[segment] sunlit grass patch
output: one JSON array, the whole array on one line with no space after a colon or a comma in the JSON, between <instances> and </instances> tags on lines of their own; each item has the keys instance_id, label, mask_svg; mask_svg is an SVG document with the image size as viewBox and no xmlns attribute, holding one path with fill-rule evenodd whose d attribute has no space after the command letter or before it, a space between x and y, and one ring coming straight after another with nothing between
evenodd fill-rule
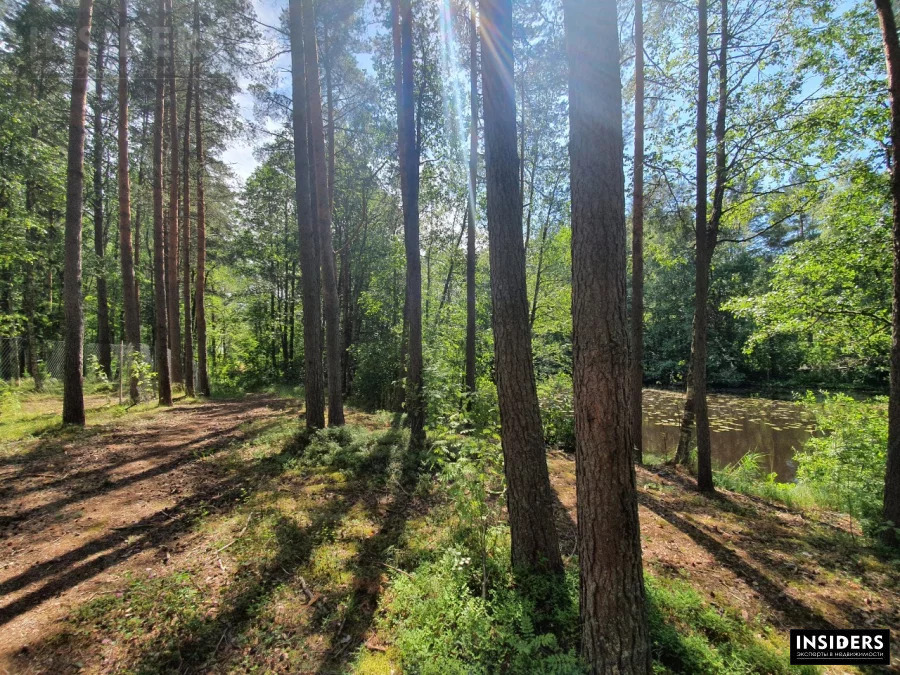
<instances>
[{"instance_id":1,"label":"sunlit grass patch","mask_svg":"<svg viewBox=\"0 0 900 675\"><path fill-rule=\"evenodd\" d=\"M786 637L777 635L769 628L761 624L747 623L733 608L726 606L714 606L704 600L687 582L645 574L655 671L681 673L752 673L767 674L795 672L816 673L815 667L799 668L789 666Z\"/></svg>"}]
</instances>

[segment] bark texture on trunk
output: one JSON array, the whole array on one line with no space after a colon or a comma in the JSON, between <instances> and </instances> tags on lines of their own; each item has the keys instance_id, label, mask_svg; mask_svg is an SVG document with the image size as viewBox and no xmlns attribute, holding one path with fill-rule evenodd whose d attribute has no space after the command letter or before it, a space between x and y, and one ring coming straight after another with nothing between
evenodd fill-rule
<instances>
[{"instance_id":1,"label":"bark texture on trunk","mask_svg":"<svg viewBox=\"0 0 900 675\"><path fill-rule=\"evenodd\" d=\"M635 0L634 36L635 50L634 174L632 214L632 307L631 311L632 371L632 439L635 461L642 462L643 451L642 434L643 342L644 285L643 276L644 174L644 73L643 0Z\"/></svg>"},{"instance_id":2,"label":"bark texture on trunk","mask_svg":"<svg viewBox=\"0 0 900 675\"><path fill-rule=\"evenodd\" d=\"M119 20L118 85L118 125L117 130L118 152L117 172L119 211L119 236L120 258L123 288L124 330L129 353L137 352L140 347L140 324L134 262L135 253L132 241L131 216L131 198L129 168L128 107L128 29L127 0L119 0L118 11ZM136 404L139 400L138 378L129 375L129 386L131 403Z\"/></svg>"},{"instance_id":3,"label":"bark texture on trunk","mask_svg":"<svg viewBox=\"0 0 900 675\"><path fill-rule=\"evenodd\" d=\"M168 317L169 341L172 381L177 384L184 384L179 306L178 267L179 227L179 144L177 120L177 97L175 85L175 37L174 14L172 0L166 0L166 18L168 30L168 56L166 70L167 86L168 142L170 167L166 254L167 254L166 272L167 284L166 292Z\"/></svg>"},{"instance_id":4,"label":"bark texture on trunk","mask_svg":"<svg viewBox=\"0 0 900 675\"><path fill-rule=\"evenodd\" d=\"M328 426L339 426L344 424L342 387L340 311L328 192L327 177L327 166L322 103L319 81L319 70L314 7L311 0L301 0L305 61L310 138L313 155L313 164L311 168L316 187L315 209L319 242L324 309L328 394Z\"/></svg>"},{"instance_id":5,"label":"bark texture on trunk","mask_svg":"<svg viewBox=\"0 0 900 675\"><path fill-rule=\"evenodd\" d=\"M108 378L112 378L108 290L104 266L105 251L103 151L103 93L105 66L106 33L104 23L98 31L95 78L94 76L95 92L93 111L93 173L94 199L93 210L94 252L98 259L99 267L96 278L97 290L97 322L98 362Z\"/></svg>"},{"instance_id":6,"label":"bark texture on trunk","mask_svg":"<svg viewBox=\"0 0 900 675\"><path fill-rule=\"evenodd\" d=\"M93 0L80 0L77 16L69 117L67 160L67 183L65 225L64 304L65 339L64 344L64 366L63 423L83 426L85 422L83 391L83 355L84 325L82 295L82 219L84 172L85 113Z\"/></svg>"},{"instance_id":7,"label":"bark texture on trunk","mask_svg":"<svg viewBox=\"0 0 900 675\"><path fill-rule=\"evenodd\" d=\"M415 114L412 30L412 12L410 0L400 0L395 7L395 24L399 23L400 78L398 82L398 143L404 223L404 237L406 264L407 357L406 390L406 408L411 435L410 446L414 451L423 449L425 440L423 386L422 309L422 279L419 236L419 168L420 153Z\"/></svg>"},{"instance_id":8,"label":"bark texture on trunk","mask_svg":"<svg viewBox=\"0 0 900 675\"><path fill-rule=\"evenodd\" d=\"M900 48L894 12L890 0L876 0L875 4L881 28L886 62L891 114L891 188L893 207L892 245L893 253L892 339L891 344L890 371L888 446L883 513L887 526L882 537L886 544L893 546L900 545L900 166L900 96L896 90L900 83Z\"/></svg>"},{"instance_id":9,"label":"bark texture on trunk","mask_svg":"<svg viewBox=\"0 0 900 675\"><path fill-rule=\"evenodd\" d=\"M171 406L172 402L170 365L169 360L169 342L165 240L165 233L163 207L163 140L165 121L165 103L164 99L166 58L162 45L156 45L156 91L154 121L153 152L153 190L154 256L154 291L156 366L158 381L158 395L160 405ZM166 0L159 0L158 14L159 26L164 24L166 13Z\"/></svg>"},{"instance_id":10,"label":"bark texture on trunk","mask_svg":"<svg viewBox=\"0 0 900 675\"><path fill-rule=\"evenodd\" d=\"M633 430L626 278L626 240L621 93L615 0L564 0L565 22L569 72L569 98L572 228L573 383L576 438L576 477L582 651L592 673L650 673L651 650L644 591L632 438Z\"/></svg>"},{"instance_id":11,"label":"bark texture on trunk","mask_svg":"<svg viewBox=\"0 0 900 675\"><path fill-rule=\"evenodd\" d=\"M728 47L727 2L721 2L722 19L718 77L719 95L716 123L716 163L713 210L711 217L707 217L707 147L708 63L708 19L707 0L698 0L698 95L696 129L697 144L696 157L697 186L695 220L695 293L690 362L687 380L687 392L675 462L687 464L689 460L690 429L692 421L696 428L697 450L697 487L702 492L714 491L712 472L709 417L707 401L708 318L711 259L717 242L718 228L722 213L727 168L725 161L725 126L727 106L727 51Z\"/></svg>"},{"instance_id":12,"label":"bark texture on trunk","mask_svg":"<svg viewBox=\"0 0 900 675\"><path fill-rule=\"evenodd\" d=\"M483 106L486 167L487 205L496 371L512 545L512 562L517 567L558 572L562 570L534 376L527 300L524 247L522 236L522 208L517 147L516 112L513 78L512 0L482 0L480 4Z\"/></svg>"},{"instance_id":13,"label":"bark texture on trunk","mask_svg":"<svg viewBox=\"0 0 900 675\"><path fill-rule=\"evenodd\" d=\"M182 248L182 295L184 326L184 373L185 389L188 396L195 396L193 364L194 360L193 347L190 274L191 266L191 237L190 218L191 214L190 185L190 132L191 110L194 87L194 79L195 57L194 50L199 38L199 2L195 0L193 9L194 15L193 37L190 49L187 89L185 100L185 113L182 155L182 234L181 238Z\"/></svg>"},{"instance_id":14,"label":"bark texture on trunk","mask_svg":"<svg viewBox=\"0 0 900 675\"><path fill-rule=\"evenodd\" d=\"M696 260L695 281L695 310L693 326L695 334L693 342L692 379L698 462L697 482L699 491L709 491L713 490L711 468L708 464L709 458L710 434L707 403L707 376L709 271L711 250L708 245L707 224L707 115L708 93L708 29L707 0L699 0L698 7L699 20L698 35L698 98L696 132L697 137L696 157L697 185L695 221Z\"/></svg>"},{"instance_id":15,"label":"bark texture on trunk","mask_svg":"<svg viewBox=\"0 0 900 675\"><path fill-rule=\"evenodd\" d=\"M470 20L471 28L469 49L470 53L470 116L469 181L468 199L469 215L467 228L466 257L466 333L465 356L465 381L467 392L473 396L476 391L476 286L476 215L478 156L478 114L479 110L478 93L478 21L476 3L472 2L470 6Z\"/></svg>"},{"instance_id":16,"label":"bark texture on trunk","mask_svg":"<svg viewBox=\"0 0 900 675\"><path fill-rule=\"evenodd\" d=\"M306 426L311 430L325 427L324 376L322 368L321 315L321 285L320 264L316 243L317 232L312 209L310 189L310 173L308 149L308 127L305 61L303 42L303 26L301 0L290 0L289 17L292 69L292 93L293 97L292 116L294 141L295 179L295 192L300 250L301 277L303 298L302 308L303 314Z\"/></svg>"},{"instance_id":17,"label":"bark texture on trunk","mask_svg":"<svg viewBox=\"0 0 900 675\"><path fill-rule=\"evenodd\" d=\"M206 235L204 182L205 162L203 143L201 107L202 81L200 75L203 60L198 59L196 66L196 88L194 93L195 109L194 121L195 131L197 209L197 263L195 277L195 288L194 307L197 338L198 381L197 388L200 395L210 396L210 387L207 364L207 340L205 307L206 259ZM199 14L195 12L194 19L196 33L199 38Z\"/></svg>"}]
</instances>

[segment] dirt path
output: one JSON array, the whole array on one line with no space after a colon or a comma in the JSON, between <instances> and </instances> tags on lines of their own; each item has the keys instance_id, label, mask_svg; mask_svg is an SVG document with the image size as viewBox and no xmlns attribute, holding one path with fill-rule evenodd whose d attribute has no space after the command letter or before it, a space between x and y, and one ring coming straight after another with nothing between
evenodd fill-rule
<instances>
[{"instance_id":1,"label":"dirt path","mask_svg":"<svg viewBox=\"0 0 900 675\"><path fill-rule=\"evenodd\" d=\"M196 514L230 498L239 486L210 470L203 460L243 441L247 425L293 412L285 400L257 396L235 401L217 401L177 407L145 417L129 417L125 424L88 428L71 439L49 437L35 442L27 452L0 459L0 671L15 672L12 658L21 658L55 628L54 624L87 600L116 589L127 571L165 565L184 543L179 540Z\"/></svg>"}]
</instances>

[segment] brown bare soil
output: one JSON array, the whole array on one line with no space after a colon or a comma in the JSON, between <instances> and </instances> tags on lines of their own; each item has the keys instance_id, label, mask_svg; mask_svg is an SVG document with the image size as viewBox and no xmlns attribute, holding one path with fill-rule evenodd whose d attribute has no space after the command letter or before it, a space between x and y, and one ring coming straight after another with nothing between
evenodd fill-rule
<instances>
[{"instance_id":1,"label":"brown bare soil","mask_svg":"<svg viewBox=\"0 0 900 675\"><path fill-rule=\"evenodd\" d=\"M35 442L27 452L0 459L0 672L22 672L28 657L75 607L105 593L115 592L128 572L165 567L173 555L187 544L180 539L201 510L228 503L238 486L209 470L204 459L242 441L246 424L297 412L290 402L270 397L250 397L237 401L216 401L175 407L147 417L129 418L120 425L90 427L71 438L46 438Z\"/></svg>"}]
</instances>

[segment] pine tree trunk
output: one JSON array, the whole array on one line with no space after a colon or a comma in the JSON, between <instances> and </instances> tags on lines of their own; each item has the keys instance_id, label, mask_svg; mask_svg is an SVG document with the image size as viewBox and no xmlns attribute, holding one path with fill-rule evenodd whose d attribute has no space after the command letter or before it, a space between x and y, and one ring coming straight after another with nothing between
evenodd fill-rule
<instances>
[{"instance_id":1,"label":"pine tree trunk","mask_svg":"<svg viewBox=\"0 0 900 675\"><path fill-rule=\"evenodd\" d=\"M395 0L392 4L393 37L395 68L395 85L398 104L398 152L404 225L404 238L406 261L406 312L407 334L406 407L408 422L411 430L410 447L413 452L423 449L425 440L423 387L422 316L422 279L419 240L419 151L416 134L411 5L409 0Z\"/></svg>"},{"instance_id":2,"label":"pine tree trunk","mask_svg":"<svg viewBox=\"0 0 900 675\"><path fill-rule=\"evenodd\" d=\"M633 450L632 385L628 334L626 280L626 242L621 89L615 0L564 0L569 76L569 100L572 226L573 381L576 440L576 476L582 653L592 673L650 673L651 651L644 591Z\"/></svg>"},{"instance_id":3,"label":"pine tree trunk","mask_svg":"<svg viewBox=\"0 0 900 675\"><path fill-rule=\"evenodd\" d=\"M695 224L696 231L695 312L693 328L695 332L692 369L694 408L698 460L697 483L699 491L712 491L713 487L710 460L710 434L707 401L708 308L710 259L712 251L709 245L707 217L707 114L708 92L708 31L707 0L699 0L698 60L699 74L698 78L697 137L696 161L697 165L697 186Z\"/></svg>"},{"instance_id":4,"label":"pine tree trunk","mask_svg":"<svg viewBox=\"0 0 900 675\"><path fill-rule=\"evenodd\" d=\"M481 26L482 84L487 187L487 204L496 371L512 545L512 562L517 568L562 572L539 407L536 392L528 315L524 247L522 236L522 203L518 167L515 94L513 89L512 0L481 0Z\"/></svg>"},{"instance_id":5,"label":"pine tree trunk","mask_svg":"<svg viewBox=\"0 0 900 675\"><path fill-rule=\"evenodd\" d=\"M164 100L165 78L165 55L162 45L156 45L156 85L153 146L153 187L154 259L154 289L156 369L158 378L159 405L172 406L171 377L169 358L169 340L165 240L165 233L163 207L163 140L165 121L165 104ZM166 13L166 0L159 0L158 15L159 26L164 24Z\"/></svg>"},{"instance_id":6,"label":"pine tree trunk","mask_svg":"<svg viewBox=\"0 0 900 675\"><path fill-rule=\"evenodd\" d=\"M900 44L891 0L876 0L876 6L882 33L886 63L891 115L891 190L893 206L892 244L893 250L892 339L891 345L890 370L888 445L883 514L887 525L884 531L883 540L887 545L900 546L900 99L895 88L900 86Z\"/></svg>"},{"instance_id":7,"label":"pine tree trunk","mask_svg":"<svg viewBox=\"0 0 900 675\"><path fill-rule=\"evenodd\" d=\"M204 184L205 164L202 129L201 104L202 83L201 76L202 60L198 58L195 68L194 114L195 136L196 170L197 212L197 262L195 276L194 305L194 318L196 329L198 373L197 390L200 395L209 397L211 393L207 365L207 331L205 307L206 264L206 233ZM198 37L195 44L199 44L200 31L199 10L199 0L195 0L194 15L194 34Z\"/></svg>"},{"instance_id":8,"label":"pine tree trunk","mask_svg":"<svg viewBox=\"0 0 900 675\"><path fill-rule=\"evenodd\" d=\"M469 50L470 54L470 116L469 179L468 198L469 216L467 230L466 269L466 333L465 356L465 377L466 391L473 396L476 391L476 267L477 260L475 239L478 159L478 39L478 21L476 3L472 2L470 6L470 20L471 26Z\"/></svg>"},{"instance_id":9,"label":"pine tree trunk","mask_svg":"<svg viewBox=\"0 0 900 675\"><path fill-rule=\"evenodd\" d=\"M177 97L175 83L175 37L174 14L172 0L167 0L168 55L166 76L168 81L167 91L168 135L169 160L170 164L167 233L166 291L168 318L170 361L173 384L183 384L182 352L179 301L180 290L178 283L179 217L179 144L177 120Z\"/></svg>"},{"instance_id":10,"label":"pine tree trunk","mask_svg":"<svg viewBox=\"0 0 900 675\"><path fill-rule=\"evenodd\" d=\"M64 306L65 333L64 362L63 423L84 426L85 422L83 391L83 358L84 324L82 296L82 218L84 175L84 154L86 99L93 0L80 0L76 21L75 46L69 117L67 160L67 185L65 223Z\"/></svg>"},{"instance_id":11,"label":"pine tree trunk","mask_svg":"<svg viewBox=\"0 0 900 675\"><path fill-rule=\"evenodd\" d=\"M125 338L130 355L140 350L140 325L135 266L131 226L131 198L129 168L128 109L128 65L127 61L128 41L128 29L127 0L119 0L119 46L118 61L119 65L118 96L118 126L117 130L118 146L117 176L118 182L120 259L122 272ZM129 390L132 404L138 403L140 398L137 376L129 376Z\"/></svg>"},{"instance_id":12,"label":"pine tree trunk","mask_svg":"<svg viewBox=\"0 0 900 675\"><path fill-rule=\"evenodd\" d=\"M631 339L633 352L632 369L632 438L635 462L642 462L643 454L642 432L643 344L644 283L643 278L644 176L644 71L643 8L642 0L635 0L634 36L635 50L634 176L632 214L632 286Z\"/></svg>"},{"instance_id":13,"label":"pine tree trunk","mask_svg":"<svg viewBox=\"0 0 900 675\"><path fill-rule=\"evenodd\" d=\"M191 269L190 188L190 132L191 110L194 86L195 46L198 40L199 7L197 0L194 1L194 13L198 15L195 20L195 26L191 45L185 106L184 134L182 152L182 198L183 202L182 213L182 292L184 335L184 371L185 389L188 396L194 397L194 375L193 366L194 360L193 347L190 274Z\"/></svg>"},{"instance_id":14,"label":"pine tree trunk","mask_svg":"<svg viewBox=\"0 0 900 675\"><path fill-rule=\"evenodd\" d=\"M328 426L339 426L344 424L342 388L340 313L328 194L326 156L319 74L314 7L311 0L302 0L305 63L309 112L309 128L314 161L311 169L316 187L315 208L320 252L326 335L326 350L328 393Z\"/></svg>"},{"instance_id":15,"label":"pine tree trunk","mask_svg":"<svg viewBox=\"0 0 900 675\"><path fill-rule=\"evenodd\" d=\"M108 378L112 378L108 293L104 267L104 213L103 146L103 93L105 62L106 34L104 22L100 22L96 52L95 95L93 107L93 175L94 199L93 208L94 252L97 257L99 267L96 278L97 287L98 359L99 364Z\"/></svg>"},{"instance_id":16,"label":"pine tree trunk","mask_svg":"<svg viewBox=\"0 0 900 675\"><path fill-rule=\"evenodd\" d=\"M310 172L308 146L308 107L306 85L305 55L303 41L303 18L301 0L290 0L289 17L292 69L292 113L294 144L295 195L297 211L301 271L305 380L306 427L312 430L325 427L324 376L322 369L321 314L321 283L320 264L316 242L317 235L310 191Z\"/></svg>"}]
</instances>

